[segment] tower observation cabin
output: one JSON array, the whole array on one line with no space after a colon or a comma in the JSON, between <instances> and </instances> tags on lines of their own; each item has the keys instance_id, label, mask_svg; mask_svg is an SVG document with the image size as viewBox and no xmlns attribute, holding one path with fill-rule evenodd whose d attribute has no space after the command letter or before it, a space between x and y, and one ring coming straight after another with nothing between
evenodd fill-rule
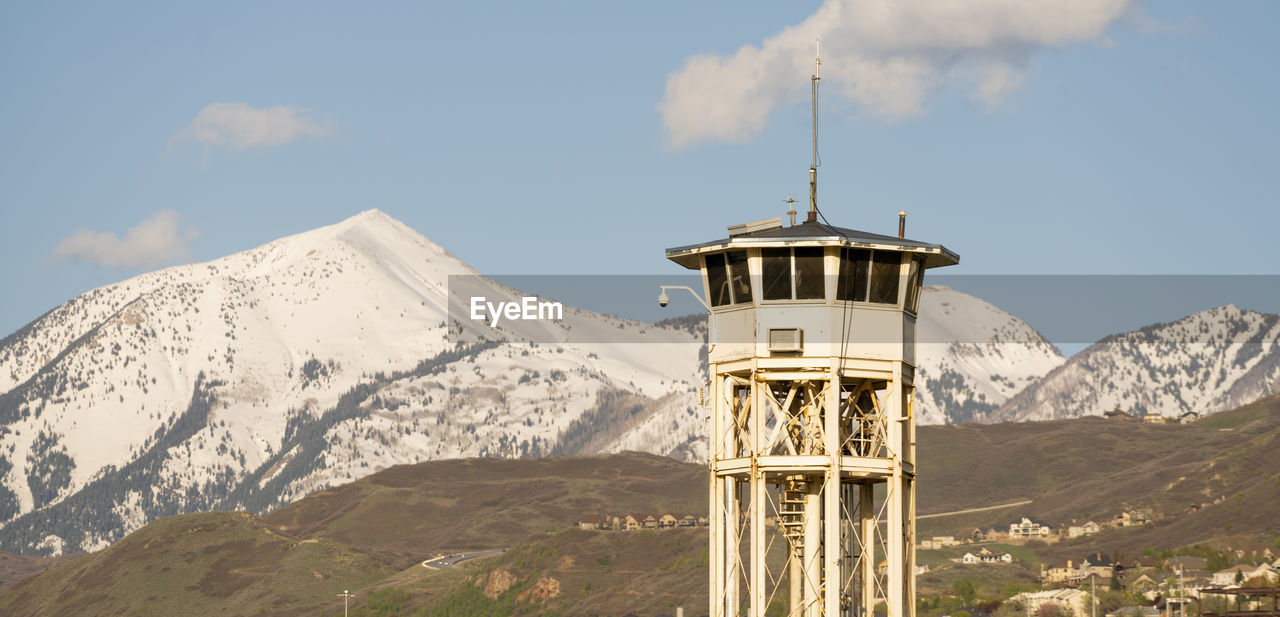
<instances>
[{"instance_id":1,"label":"tower observation cabin","mask_svg":"<svg viewBox=\"0 0 1280 617\"><path fill-rule=\"evenodd\" d=\"M916 437L913 392L916 362L915 333L924 270L957 264L960 257L943 246L904 238L905 213L900 213L898 237L819 224L814 206L805 222L785 226L780 217L731 227L727 238L666 250L667 258L700 274L709 311L710 503L710 617L785 615L792 617L872 617L877 610L893 617L914 617Z\"/></svg>"}]
</instances>

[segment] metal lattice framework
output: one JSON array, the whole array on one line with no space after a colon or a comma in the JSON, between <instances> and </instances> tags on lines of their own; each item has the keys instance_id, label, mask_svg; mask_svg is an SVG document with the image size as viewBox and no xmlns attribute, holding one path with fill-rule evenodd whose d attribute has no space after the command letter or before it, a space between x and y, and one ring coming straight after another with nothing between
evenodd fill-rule
<instances>
[{"instance_id":1,"label":"metal lattice framework","mask_svg":"<svg viewBox=\"0 0 1280 617\"><path fill-rule=\"evenodd\" d=\"M782 615L789 617L846 616L870 617L876 609L892 617L913 617L914 561L914 420L911 415L911 386L904 378L901 362L866 363L855 370L834 358L829 368L768 368L754 361L713 364L711 492L711 617Z\"/></svg>"}]
</instances>

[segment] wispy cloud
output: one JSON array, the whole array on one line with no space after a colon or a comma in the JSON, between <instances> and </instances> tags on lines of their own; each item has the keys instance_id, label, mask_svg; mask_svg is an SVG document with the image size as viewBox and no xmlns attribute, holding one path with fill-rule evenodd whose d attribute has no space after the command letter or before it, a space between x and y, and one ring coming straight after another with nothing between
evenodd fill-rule
<instances>
[{"instance_id":1,"label":"wispy cloud","mask_svg":"<svg viewBox=\"0 0 1280 617\"><path fill-rule=\"evenodd\" d=\"M83 261L109 267L122 268L156 267L188 260L190 256L187 243L198 234L195 229L181 226L180 214L172 210L162 210L146 218L126 232L123 238L111 232L98 232L87 229L79 229L58 244L52 255L53 261Z\"/></svg>"},{"instance_id":2,"label":"wispy cloud","mask_svg":"<svg viewBox=\"0 0 1280 617\"><path fill-rule=\"evenodd\" d=\"M301 107L281 105L259 109L244 103L232 102L215 102L202 109L191 123L172 137L169 143L196 142L208 147L221 147L235 149L273 147L282 145L303 137L328 135L328 129L308 116L309 110Z\"/></svg>"},{"instance_id":3,"label":"wispy cloud","mask_svg":"<svg viewBox=\"0 0 1280 617\"><path fill-rule=\"evenodd\" d=\"M687 58L683 67L668 77L665 95L659 106L668 142L676 149L707 141L742 141L760 132L774 108L805 98L808 92L806 76L813 71L814 41L822 39L824 89L880 118L895 120L923 113L925 98L934 90L954 82L968 90L975 99L994 107L1026 80L1033 55L1044 49L1104 38L1107 26L1124 15L1132 0L956 0L827 0L812 16L754 45L744 46L731 55L698 55Z\"/></svg>"}]
</instances>

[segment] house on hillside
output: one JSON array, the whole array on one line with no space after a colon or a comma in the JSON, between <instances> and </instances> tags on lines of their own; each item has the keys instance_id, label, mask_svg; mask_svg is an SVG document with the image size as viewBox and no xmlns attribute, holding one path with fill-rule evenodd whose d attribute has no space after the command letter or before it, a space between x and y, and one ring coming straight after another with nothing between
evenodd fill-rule
<instances>
[{"instance_id":1,"label":"house on hillside","mask_svg":"<svg viewBox=\"0 0 1280 617\"><path fill-rule=\"evenodd\" d=\"M1039 539L1048 538L1051 534L1051 528L1047 525L1033 521L1029 518L1023 517L1019 523L1011 524L1009 530L1009 537L1012 539Z\"/></svg>"},{"instance_id":2,"label":"house on hillside","mask_svg":"<svg viewBox=\"0 0 1280 617\"><path fill-rule=\"evenodd\" d=\"M961 543L953 536L933 536L933 537L919 542L919 548L927 550L934 549L940 549L958 545Z\"/></svg>"},{"instance_id":3,"label":"house on hillside","mask_svg":"<svg viewBox=\"0 0 1280 617\"><path fill-rule=\"evenodd\" d=\"M1131 593L1141 594L1145 595L1146 593L1157 589L1159 585L1156 580L1146 574L1142 574L1136 578L1127 582L1125 586L1126 590Z\"/></svg>"},{"instance_id":4,"label":"house on hillside","mask_svg":"<svg viewBox=\"0 0 1280 617\"><path fill-rule=\"evenodd\" d=\"M1150 524L1152 521L1152 517L1150 513L1143 511L1124 511L1115 517L1113 524L1118 527L1132 527Z\"/></svg>"},{"instance_id":5,"label":"house on hillside","mask_svg":"<svg viewBox=\"0 0 1280 617\"><path fill-rule=\"evenodd\" d=\"M1227 587L1242 583L1250 578L1256 568L1247 564L1241 564L1229 568L1213 572L1211 580L1211 585L1219 587Z\"/></svg>"},{"instance_id":6,"label":"house on hillside","mask_svg":"<svg viewBox=\"0 0 1280 617\"><path fill-rule=\"evenodd\" d=\"M643 528L650 529L656 529L658 526L658 518L652 515L648 515L644 517L642 524Z\"/></svg>"},{"instance_id":7,"label":"house on hillside","mask_svg":"<svg viewBox=\"0 0 1280 617\"><path fill-rule=\"evenodd\" d=\"M1118 407L1113 410L1103 412L1103 416L1109 419L1122 420L1135 420L1134 416L1129 413L1122 410Z\"/></svg>"},{"instance_id":8,"label":"house on hillside","mask_svg":"<svg viewBox=\"0 0 1280 617\"><path fill-rule=\"evenodd\" d=\"M1097 522L1090 521L1080 525L1073 525L1068 527L1067 534L1067 538L1075 538L1095 534L1101 532L1101 527Z\"/></svg>"},{"instance_id":9,"label":"house on hillside","mask_svg":"<svg viewBox=\"0 0 1280 617\"><path fill-rule=\"evenodd\" d=\"M606 524L607 518L598 516L584 516L577 521L578 528L584 530L601 530Z\"/></svg>"},{"instance_id":10,"label":"house on hillside","mask_svg":"<svg viewBox=\"0 0 1280 617\"><path fill-rule=\"evenodd\" d=\"M1094 554L1088 555L1081 561L1079 575L1079 579L1083 580L1091 576L1095 576L1101 579L1109 580L1112 575L1115 564L1110 556L1096 551Z\"/></svg>"},{"instance_id":11,"label":"house on hillside","mask_svg":"<svg viewBox=\"0 0 1280 617\"><path fill-rule=\"evenodd\" d=\"M678 526L683 527L695 527L697 524L697 518L690 514L691 515L685 515L680 518L678 522Z\"/></svg>"},{"instance_id":12,"label":"house on hillside","mask_svg":"<svg viewBox=\"0 0 1280 617\"><path fill-rule=\"evenodd\" d=\"M1042 568L1041 577L1043 584L1062 584L1077 586L1087 581L1089 577L1095 577L1104 585L1108 585L1113 572L1114 563L1108 555L1100 553L1095 553L1086 556L1078 565L1073 560L1068 560L1065 567Z\"/></svg>"},{"instance_id":13,"label":"house on hillside","mask_svg":"<svg viewBox=\"0 0 1280 617\"><path fill-rule=\"evenodd\" d=\"M960 559L961 563L968 564L1012 563L1012 556L1008 553L996 553L991 551L984 547L979 551L975 553L971 552L966 552Z\"/></svg>"},{"instance_id":14,"label":"house on hillside","mask_svg":"<svg viewBox=\"0 0 1280 617\"><path fill-rule=\"evenodd\" d=\"M1200 418L1200 414L1194 411L1188 411L1177 416L1177 422L1180 424L1189 424L1194 422Z\"/></svg>"},{"instance_id":15,"label":"house on hillside","mask_svg":"<svg viewBox=\"0 0 1280 617\"><path fill-rule=\"evenodd\" d=\"M629 514L623 519L622 529L629 531L634 531L642 529L642 522L633 515Z\"/></svg>"},{"instance_id":16,"label":"house on hillside","mask_svg":"<svg viewBox=\"0 0 1280 617\"><path fill-rule=\"evenodd\" d=\"M1086 592L1075 589L1057 589L1034 592L1026 592L1015 595L1009 600L1028 607L1028 612L1032 614L1038 613L1043 606L1050 605L1060 608L1073 617L1085 617L1089 615L1090 605L1090 595Z\"/></svg>"},{"instance_id":17,"label":"house on hillside","mask_svg":"<svg viewBox=\"0 0 1280 617\"><path fill-rule=\"evenodd\" d=\"M1065 567L1052 567L1045 569L1042 565L1041 574L1042 583L1046 585L1072 583L1078 580L1077 575L1077 571L1072 560L1067 560Z\"/></svg>"},{"instance_id":18,"label":"house on hillside","mask_svg":"<svg viewBox=\"0 0 1280 617\"><path fill-rule=\"evenodd\" d=\"M1246 581L1250 581L1256 583L1264 583L1268 586L1274 585L1280 581L1280 570L1268 563L1259 564L1251 573L1246 574Z\"/></svg>"},{"instance_id":19,"label":"house on hillside","mask_svg":"<svg viewBox=\"0 0 1280 617\"><path fill-rule=\"evenodd\" d=\"M1166 417L1158 413L1148 412L1143 415L1141 419L1143 423L1152 424L1166 424L1168 420Z\"/></svg>"},{"instance_id":20,"label":"house on hillside","mask_svg":"<svg viewBox=\"0 0 1280 617\"><path fill-rule=\"evenodd\" d=\"M658 519L658 527L664 529L669 528L673 528L677 526L677 521L676 517L670 514L663 514Z\"/></svg>"}]
</instances>

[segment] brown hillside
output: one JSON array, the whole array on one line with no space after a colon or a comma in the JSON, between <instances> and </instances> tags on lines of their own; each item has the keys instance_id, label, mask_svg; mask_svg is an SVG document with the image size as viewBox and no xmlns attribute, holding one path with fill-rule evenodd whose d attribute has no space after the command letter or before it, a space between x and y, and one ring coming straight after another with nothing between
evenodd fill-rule
<instances>
[{"instance_id":1,"label":"brown hillside","mask_svg":"<svg viewBox=\"0 0 1280 617\"><path fill-rule=\"evenodd\" d=\"M421 560L424 556L442 551L507 547L536 534L562 530L587 515L706 513L705 469L641 452L621 455L510 460L478 459L440 461L394 467L341 487L319 492L264 517L267 522L287 533L306 538L330 538L359 549L393 557L401 567Z\"/></svg>"},{"instance_id":2,"label":"brown hillside","mask_svg":"<svg viewBox=\"0 0 1280 617\"><path fill-rule=\"evenodd\" d=\"M108 615L341 614L336 593L351 588L359 606L402 607L382 614L428 615L601 614L671 615L677 605L693 616L705 611L706 529L630 532L585 532L571 528L582 515L706 512L706 469L655 456L632 454L520 460L474 459L397 466L341 487L316 493L264 517L233 513L183 515L154 522L103 551L78 558L0 592L0 615ZM1150 527L1113 530L1091 537L1030 550L1014 546L1021 564L1063 560L1096 550L1129 556L1204 542L1269 542L1280 530L1273 505L1280 496L1280 470L1273 462L1280 421L1280 399L1269 399L1189 425L1156 426L1091 418L1044 423L923 427L920 432L920 512L937 513L1031 499L1026 506L921 520L920 534L962 533L975 527L1003 526L1026 514L1058 527L1074 519L1105 520L1126 509L1147 508L1159 519ZM419 562L438 553L477 548L509 548L502 554L441 571L425 569ZM974 572L938 569L921 587L944 595L953 576L974 577ZM948 564L947 555L934 555L937 567ZM1025 578L1027 565L1012 580Z\"/></svg>"},{"instance_id":3,"label":"brown hillside","mask_svg":"<svg viewBox=\"0 0 1280 617\"><path fill-rule=\"evenodd\" d=\"M1153 526L1109 532L1061 547L1066 551L1109 550L1136 556L1143 548L1165 549L1208 541L1227 533L1268 539L1280 533L1280 522L1273 505L1280 496L1280 466L1275 465L1276 440L1280 433L1280 398L1273 397L1187 425L1150 425L1139 422L1088 418L1054 422L922 427L920 431L920 513L943 512L1033 498L1030 505L978 514L922 520L921 533L963 533L977 526L1006 525L1028 515L1057 527L1074 520L1106 521L1127 509L1148 509L1158 518Z\"/></svg>"}]
</instances>

